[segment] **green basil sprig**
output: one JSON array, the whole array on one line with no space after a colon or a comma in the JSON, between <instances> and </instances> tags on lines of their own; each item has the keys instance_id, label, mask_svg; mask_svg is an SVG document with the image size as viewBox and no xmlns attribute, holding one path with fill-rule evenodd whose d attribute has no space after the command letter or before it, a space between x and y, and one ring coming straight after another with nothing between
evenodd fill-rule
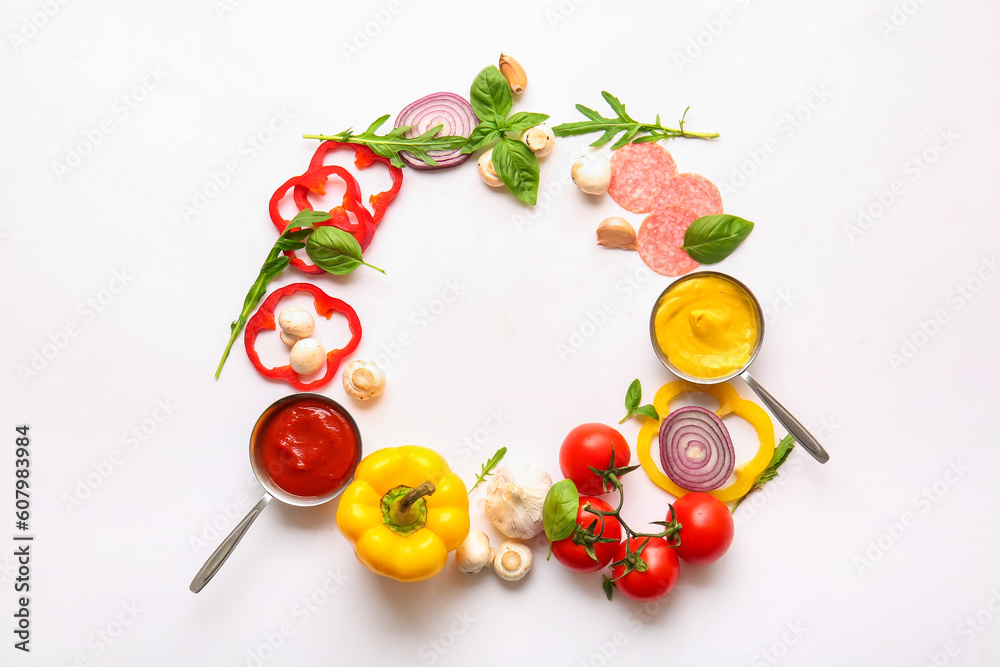
<instances>
[{"instance_id":1,"label":"green basil sprig","mask_svg":"<svg viewBox=\"0 0 1000 667\"><path fill-rule=\"evenodd\" d=\"M470 99L473 110L480 121L463 146L461 152L468 153L496 144L493 150L493 164L498 176L512 193L530 205L536 204L539 176L539 168L537 158L523 142L507 137L507 133L520 132L548 120L549 115L529 112L518 112L512 115L513 97L508 83L496 66L492 65L483 69L474 80L471 88Z\"/></svg>"},{"instance_id":2,"label":"green basil sprig","mask_svg":"<svg viewBox=\"0 0 1000 667\"><path fill-rule=\"evenodd\" d=\"M231 335L215 373L215 378L218 378L236 339L245 326L254 309L264 296L268 283L281 274L291 261L281 252L303 249L316 265L328 272L337 275L349 273L359 266L364 265L384 273L382 269L363 262L359 243L351 234L331 226L314 227L315 223L327 221L332 217L328 212L302 210L293 218L275 242L246 297L239 317L231 323Z\"/></svg>"},{"instance_id":3,"label":"green basil sprig","mask_svg":"<svg viewBox=\"0 0 1000 667\"><path fill-rule=\"evenodd\" d=\"M650 404L644 405L640 405L641 397L641 385L638 377L630 385L627 391L625 399L625 406L627 410L627 414L619 422L619 424L624 423L628 418L634 414L640 414L655 420L659 422L659 416L654 406Z\"/></svg>"},{"instance_id":4,"label":"green basil sprig","mask_svg":"<svg viewBox=\"0 0 1000 667\"><path fill-rule=\"evenodd\" d=\"M683 249L696 261L702 264L715 264L726 258L744 241L754 228L754 223L733 215L719 214L704 216L694 221L685 232Z\"/></svg>"},{"instance_id":5,"label":"green basil sprig","mask_svg":"<svg viewBox=\"0 0 1000 667\"><path fill-rule=\"evenodd\" d=\"M576 519L579 507L579 492L574 482L569 479L564 479L552 485L547 493L543 503L543 527L549 542L549 557L551 557L553 543L571 536L576 528Z\"/></svg>"}]
</instances>

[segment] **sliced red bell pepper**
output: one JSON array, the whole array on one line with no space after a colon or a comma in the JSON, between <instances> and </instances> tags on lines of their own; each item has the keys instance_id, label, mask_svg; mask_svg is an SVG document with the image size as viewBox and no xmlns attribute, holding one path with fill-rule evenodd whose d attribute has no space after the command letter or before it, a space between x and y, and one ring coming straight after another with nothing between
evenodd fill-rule
<instances>
[{"instance_id":1,"label":"sliced red bell pepper","mask_svg":"<svg viewBox=\"0 0 1000 667\"><path fill-rule=\"evenodd\" d=\"M378 224L382 219L389 204L398 194L402 185L403 172L400 168L393 166L388 158L375 154L367 145L328 141L324 141L319 146L312 157L309 167L310 172L324 165L324 161L328 152L344 148L353 148L355 152L355 165L360 169L365 169L377 162L385 165L388 169L392 182L390 189L371 195L368 200L372 205L372 216L374 224ZM306 206L307 188L299 186L295 188L293 195L300 210Z\"/></svg>"},{"instance_id":2,"label":"sliced red bell pepper","mask_svg":"<svg viewBox=\"0 0 1000 667\"><path fill-rule=\"evenodd\" d=\"M360 321L356 312L352 307L342 300L329 296L318 287L308 283L294 283L276 290L267 297L254 315L248 319L244 334L244 339L247 356L258 372L266 378L284 380L300 391L308 391L320 388L329 382L336 374L343 360L356 349L360 341L362 333ZM308 292L314 296L314 306L318 314L329 320L334 313L339 313L347 317L351 338L344 347L328 350L326 358L326 372L322 377L310 382L303 382L290 364L271 368L264 366L255 348L256 337L262 332L276 330L275 310L279 301L297 292Z\"/></svg>"},{"instance_id":3,"label":"sliced red bell pepper","mask_svg":"<svg viewBox=\"0 0 1000 667\"><path fill-rule=\"evenodd\" d=\"M316 224L335 226L353 235L358 241L363 251L370 244L374 231L374 223L371 215L361 201L361 191L357 182L347 170L337 165L329 165L310 170L302 175L291 178L276 190L269 201L269 211L272 222L279 232L283 232L290 222L280 214L279 205L290 189L300 187L320 195L325 194L325 186L331 174L335 174L344 181L346 188L342 205L330 210L331 220ZM292 266L306 273L315 274L323 273L322 269L295 256L294 251L285 251L286 256L290 258ZM308 199L303 198L303 204L299 204L299 210L314 210ZM347 211L352 212L358 222L351 222L347 215Z\"/></svg>"}]
</instances>

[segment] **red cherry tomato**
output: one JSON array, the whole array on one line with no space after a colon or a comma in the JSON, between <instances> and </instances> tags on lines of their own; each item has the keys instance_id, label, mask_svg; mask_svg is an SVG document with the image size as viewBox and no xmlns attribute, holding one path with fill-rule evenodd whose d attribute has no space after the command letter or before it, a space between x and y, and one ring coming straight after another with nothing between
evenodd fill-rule
<instances>
[{"instance_id":1,"label":"red cherry tomato","mask_svg":"<svg viewBox=\"0 0 1000 667\"><path fill-rule=\"evenodd\" d=\"M675 518L682 525L679 532L680 545L676 547L677 556L686 562L696 565L705 565L716 561L725 554L733 541L734 533L734 522L728 507L721 501L707 493L693 492L682 497L673 503ZM667 521L671 518L668 511Z\"/></svg>"},{"instance_id":2,"label":"red cherry tomato","mask_svg":"<svg viewBox=\"0 0 1000 667\"><path fill-rule=\"evenodd\" d=\"M679 562L675 551L664 538L654 538L636 537L621 543L615 557L616 562L626 557L626 544L635 553L646 539L648 542L640 555L646 565L646 571L635 570L623 575L626 566L620 565L611 568L616 587L628 598L638 601L652 601L663 597L671 591L676 583L679 575Z\"/></svg>"},{"instance_id":3,"label":"red cherry tomato","mask_svg":"<svg viewBox=\"0 0 1000 667\"><path fill-rule=\"evenodd\" d=\"M560 467L564 477L573 481L582 495L597 495L605 492L602 478L590 470L588 465L603 471L608 469L612 461L612 447L614 452L614 467L626 467L632 457L627 441L615 428L599 423L586 423L572 429L563 441L560 451Z\"/></svg>"},{"instance_id":4,"label":"red cherry tomato","mask_svg":"<svg viewBox=\"0 0 1000 667\"><path fill-rule=\"evenodd\" d=\"M583 509L587 504L601 511L612 511L612 507L601 499L582 495L579 500L579 506L576 522L579 527L587 528L597 520L594 530L598 537L614 539L614 542L597 542L593 544L596 560L589 555L583 545L574 541L573 536L552 543L552 552L558 561L573 571L587 573L601 570L609 564L617 551L621 538L621 526L615 517L604 517L603 529L601 525L601 517Z\"/></svg>"}]
</instances>

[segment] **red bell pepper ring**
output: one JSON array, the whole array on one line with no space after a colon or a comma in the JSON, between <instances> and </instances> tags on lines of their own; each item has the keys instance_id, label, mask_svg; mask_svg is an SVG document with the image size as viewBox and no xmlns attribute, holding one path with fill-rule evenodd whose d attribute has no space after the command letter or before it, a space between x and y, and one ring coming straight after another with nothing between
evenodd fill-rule
<instances>
[{"instance_id":1,"label":"red bell pepper ring","mask_svg":"<svg viewBox=\"0 0 1000 667\"><path fill-rule=\"evenodd\" d=\"M300 187L320 195L325 194L325 187L330 175L335 174L344 181L346 188L342 205L330 210L331 220L315 224L319 226L330 225L348 232L356 238L364 251L370 243L374 232L374 224L371 215L361 202L361 191L357 182L347 170L336 164L313 169L302 175L291 178L276 190L269 201L269 211L272 222L279 232L283 232L290 222L282 217L278 207L280 202L291 188ZM323 274L322 269L295 256L294 251L285 251L285 255L289 257L292 266L306 273L315 274ZM299 205L299 210L313 210L311 203L304 199L304 204ZM346 213L348 210L355 215L357 222L351 222Z\"/></svg>"},{"instance_id":2,"label":"red bell pepper ring","mask_svg":"<svg viewBox=\"0 0 1000 667\"><path fill-rule=\"evenodd\" d=\"M276 290L266 298L257 311L247 322L244 334L245 347L249 359L258 372L266 378L284 380L300 391L308 391L320 388L329 382L336 374L343 360L356 349L360 341L362 333L360 321L356 312L352 307L342 300L329 296L318 287L308 283L294 283ZM262 332L276 330L275 314L276 306L280 300L297 292L310 292L314 297L314 306L318 314L329 320L334 313L340 313L347 318L352 338L344 347L328 351L326 358L326 372L322 377L309 382L303 382L290 364L271 368L264 366L255 348L256 337Z\"/></svg>"},{"instance_id":3,"label":"red bell pepper ring","mask_svg":"<svg viewBox=\"0 0 1000 667\"><path fill-rule=\"evenodd\" d=\"M400 168L393 166L388 158L378 155L365 145L330 141L324 141L319 146L312 157L309 167L311 171L323 166L326 156L330 151L349 147L355 150L355 165L360 169L366 169L376 162L384 164L388 169L392 182L390 189L370 196L369 201L372 205L372 215L375 226L381 221L389 204L398 194L402 185L403 172ZM293 195L300 210L306 206L307 189L300 186L295 188Z\"/></svg>"}]
</instances>

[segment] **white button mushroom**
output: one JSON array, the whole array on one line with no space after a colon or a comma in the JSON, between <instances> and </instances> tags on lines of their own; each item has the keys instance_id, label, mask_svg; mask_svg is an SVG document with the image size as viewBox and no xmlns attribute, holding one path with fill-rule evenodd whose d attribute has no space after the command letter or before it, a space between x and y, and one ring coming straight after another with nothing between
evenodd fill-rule
<instances>
[{"instance_id":1,"label":"white button mushroom","mask_svg":"<svg viewBox=\"0 0 1000 667\"><path fill-rule=\"evenodd\" d=\"M290 363L293 370L298 374L307 375L314 373L321 369L326 359L326 352L324 346L318 340L311 338L300 338L293 346L290 352Z\"/></svg>"},{"instance_id":2,"label":"white button mushroom","mask_svg":"<svg viewBox=\"0 0 1000 667\"><path fill-rule=\"evenodd\" d=\"M573 165L571 169L571 177L576 184L585 194L599 195L604 194L609 186L611 178L611 162L604 154L593 152L580 157Z\"/></svg>"},{"instance_id":3,"label":"white button mushroom","mask_svg":"<svg viewBox=\"0 0 1000 667\"><path fill-rule=\"evenodd\" d=\"M344 369L342 377L345 390L351 397L360 400L366 400L374 397L381 393L385 385L386 379L385 373L372 361L356 360L349 363Z\"/></svg>"},{"instance_id":4,"label":"white button mushroom","mask_svg":"<svg viewBox=\"0 0 1000 667\"><path fill-rule=\"evenodd\" d=\"M492 160L493 149L491 148L483 153L478 160L478 171L484 183L491 187L502 187L504 183L495 170Z\"/></svg>"},{"instance_id":5,"label":"white button mushroom","mask_svg":"<svg viewBox=\"0 0 1000 667\"><path fill-rule=\"evenodd\" d=\"M469 574L477 573L483 568L492 564L495 556L495 550L491 548L488 537L483 531L473 530L468 535L466 539L455 552L457 566L461 572Z\"/></svg>"},{"instance_id":6,"label":"white button mushroom","mask_svg":"<svg viewBox=\"0 0 1000 667\"><path fill-rule=\"evenodd\" d=\"M280 329L279 335L283 343L291 347L301 338L309 337L314 329L314 320L311 314L303 308L296 306L290 306L281 310L278 315L278 325Z\"/></svg>"},{"instance_id":7,"label":"white button mushroom","mask_svg":"<svg viewBox=\"0 0 1000 667\"><path fill-rule=\"evenodd\" d=\"M506 541L500 545L493 562L494 569L498 576L507 581L517 581L524 577L531 569L533 560L531 551L525 544L512 541Z\"/></svg>"},{"instance_id":8,"label":"white button mushroom","mask_svg":"<svg viewBox=\"0 0 1000 667\"><path fill-rule=\"evenodd\" d=\"M551 128L547 124L543 123L525 130L521 135L521 139L537 157L542 157L551 152L555 142L555 136Z\"/></svg>"}]
</instances>

